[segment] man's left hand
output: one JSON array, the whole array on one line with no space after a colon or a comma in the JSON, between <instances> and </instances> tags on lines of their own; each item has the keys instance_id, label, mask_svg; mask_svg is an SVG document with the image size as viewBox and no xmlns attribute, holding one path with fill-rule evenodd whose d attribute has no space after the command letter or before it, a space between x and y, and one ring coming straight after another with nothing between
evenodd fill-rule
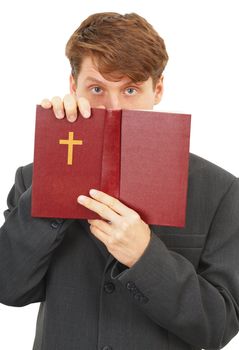
<instances>
[{"instance_id":1,"label":"man's left hand","mask_svg":"<svg viewBox=\"0 0 239 350\"><path fill-rule=\"evenodd\" d=\"M118 261L127 266L130 267L141 257L147 246L150 240L150 227L140 218L139 214L119 201L119 200L103 192L96 190L90 190L90 197L84 196L79 196L77 200L80 204L100 215L102 219L88 220L91 232L101 241L104 243L108 250Z\"/></svg>"}]
</instances>

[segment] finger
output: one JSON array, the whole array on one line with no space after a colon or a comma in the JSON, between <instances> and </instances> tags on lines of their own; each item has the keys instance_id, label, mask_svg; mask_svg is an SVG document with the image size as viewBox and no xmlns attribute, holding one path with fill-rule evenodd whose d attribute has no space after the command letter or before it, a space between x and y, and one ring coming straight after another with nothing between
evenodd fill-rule
<instances>
[{"instance_id":1,"label":"finger","mask_svg":"<svg viewBox=\"0 0 239 350\"><path fill-rule=\"evenodd\" d=\"M100 105L95 108L103 109L105 109L107 108L103 105Z\"/></svg>"},{"instance_id":2,"label":"finger","mask_svg":"<svg viewBox=\"0 0 239 350\"><path fill-rule=\"evenodd\" d=\"M73 95L67 94L65 96L63 100L66 116L68 121L73 122L77 119L77 106L75 98Z\"/></svg>"},{"instance_id":3,"label":"finger","mask_svg":"<svg viewBox=\"0 0 239 350\"><path fill-rule=\"evenodd\" d=\"M41 102L41 107L46 108L44 109L48 109L52 107L51 101L48 99L43 99Z\"/></svg>"},{"instance_id":4,"label":"finger","mask_svg":"<svg viewBox=\"0 0 239 350\"><path fill-rule=\"evenodd\" d=\"M53 108L54 113L56 117L56 118L61 119L65 118L64 117L64 110L63 103L61 98L57 96L53 97L51 101Z\"/></svg>"},{"instance_id":5,"label":"finger","mask_svg":"<svg viewBox=\"0 0 239 350\"><path fill-rule=\"evenodd\" d=\"M100 230L100 229L93 225L91 225L90 228L90 230L94 236L98 239L103 243L104 243L106 247L107 247L109 239L109 236Z\"/></svg>"},{"instance_id":6,"label":"finger","mask_svg":"<svg viewBox=\"0 0 239 350\"><path fill-rule=\"evenodd\" d=\"M105 233L109 235L111 235L112 231L112 225L107 222L103 220L100 220L97 219L93 220L88 220L88 222L91 226L92 225L96 227Z\"/></svg>"},{"instance_id":7,"label":"finger","mask_svg":"<svg viewBox=\"0 0 239 350\"><path fill-rule=\"evenodd\" d=\"M112 209L105 205L91 198L86 196L80 195L77 199L78 203L95 212L99 215L104 219L108 221L110 221L116 223L119 221L119 217Z\"/></svg>"},{"instance_id":8,"label":"finger","mask_svg":"<svg viewBox=\"0 0 239 350\"><path fill-rule=\"evenodd\" d=\"M84 118L89 118L91 114L91 109L89 101L85 98L83 97L79 97L77 100L78 107L81 114Z\"/></svg>"},{"instance_id":9,"label":"finger","mask_svg":"<svg viewBox=\"0 0 239 350\"><path fill-rule=\"evenodd\" d=\"M96 189L91 189L90 192L91 197L92 197L96 200L104 204L120 215L125 216L127 216L133 213L137 214L136 213L136 212L122 203L117 199L101 191L95 190Z\"/></svg>"}]
</instances>

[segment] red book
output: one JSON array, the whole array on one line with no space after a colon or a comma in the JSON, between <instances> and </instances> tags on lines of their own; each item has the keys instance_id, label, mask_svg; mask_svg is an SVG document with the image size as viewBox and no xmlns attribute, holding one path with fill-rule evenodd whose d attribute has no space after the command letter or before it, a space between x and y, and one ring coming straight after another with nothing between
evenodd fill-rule
<instances>
[{"instance_id":1,"label":"red book","mask_svg":"<svg viewBox=\"0 0 239 350\"><path fill-rule=\"evenodd\" d=\"M166 113L152 111L92 109L91 118L85 119L80 115L75 123L70 123L65 119L59 120L55 117L52 109L46 110L37 105L32 195L32 216L37 217L73 218L93 219L100 218L97 214L77 203L77 197L81 194L89 196L89 189L95 188L117 198L124 204L138 212L142 219L149 224L183 227L185 222L188 175L190 124L191 116L186 114Z\"/></svg>"}]
</instances>

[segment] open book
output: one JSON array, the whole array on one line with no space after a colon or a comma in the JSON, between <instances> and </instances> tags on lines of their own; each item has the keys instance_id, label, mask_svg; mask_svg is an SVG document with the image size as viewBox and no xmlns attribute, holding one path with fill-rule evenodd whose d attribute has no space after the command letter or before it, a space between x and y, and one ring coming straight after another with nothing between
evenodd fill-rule
<instances>
[{"instance_id":1,"label":"open book","mask_svg":"<svg viewBox=\"0 0 239 350\"><path fill-rule=\"evenodd\" d=\"M190 121L190 115L184 114L134 110L118 110L92 109L92 116L88 119L79 116L76 122L70 123L65 119L59 120L55 117L52 109L46 110L37 105L32 197L32 216L39 217L45 217L87 219L99 218L98 215L77 203L77 198L80 194L89 195L89 190L93 188L106 192L137 212L146 223L181 227L185 225L189 153Z\"/></svg>"}]
</instances>

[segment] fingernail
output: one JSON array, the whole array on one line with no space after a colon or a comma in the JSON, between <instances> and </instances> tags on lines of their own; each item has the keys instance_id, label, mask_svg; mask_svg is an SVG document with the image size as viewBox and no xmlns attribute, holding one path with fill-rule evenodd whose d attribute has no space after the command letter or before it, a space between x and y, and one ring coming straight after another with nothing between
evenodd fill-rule
<instances>
[{"instance_id":1,"label":"fingernail","mask_svg":"<svg viewBox=\"0 0 239 350\"><path fill-rule=\"evenodd\" d=\"M77 199L78 202L83 203L84 203L87 197L83 195L80 195Z\"/></svg>"},{"instance_id":2,"label":"fingernail","mask_svg":"<svg viewBox=\"0 0 239 350\"><path fill-rule=\"evenodd\" d=\"M83 113L83 117L85 118L89 118L91 114L92 113L88 110L85 110L81 113Z\"/></svg>"},{"instance_id":3,"label":"fingernail","mask_svg":"<svg viewBox=\"0 0 239 350\"><path fill-rule=\"evenodd\" d=\"M51 106L52 108L52 105L50 101L48 100L44 100L41 102L41 106L46 109L50 108Z\"/></svg>"},{"instance_id":4,"label":"fingernail","mask_svg":"<svg viewBox=\"0 0 239 350\"><path fill-rule=\"evenodd\" d=\"M90 189L89 193L91 194L89 195L95 196L93 195L97 195L98 191L94 189Z\"/></svg>"},{"instance_id":5,"label":"fingernail","mask_svg":"<svg viewBox=\"0 0 239 350\"><path fill-rule=\"evenodd\" d=\"M63 119L64 118L64 114L62 110L57 110L56 113L56 117L59 119Z\"/></svg>"},{"instance_id":6,"label":"fingernail","mask_svg":"<svg viewBox=\"0 0 239 350\"><path fill-rule=\"evenodd\" d=\"M77 118L73 115L70 115L68 118L68 119L70 122L74 122L76 119Z\"/></svg>"}]
</instances>

